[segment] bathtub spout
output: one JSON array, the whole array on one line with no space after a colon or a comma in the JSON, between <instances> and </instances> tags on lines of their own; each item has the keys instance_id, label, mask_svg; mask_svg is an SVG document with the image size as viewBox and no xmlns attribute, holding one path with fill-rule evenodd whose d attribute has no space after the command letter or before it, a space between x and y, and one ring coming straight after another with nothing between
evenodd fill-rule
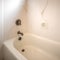
<instances>
[{"instance_id":1,"label":"bathtub spout","mask_svg":"<svg viewBox=\"0 0 60 60\"><path fill-rule=\"evenodd\" d=\"M18 40L22 40L22 37L19 37Z\"/></svg>"}]
</instances>

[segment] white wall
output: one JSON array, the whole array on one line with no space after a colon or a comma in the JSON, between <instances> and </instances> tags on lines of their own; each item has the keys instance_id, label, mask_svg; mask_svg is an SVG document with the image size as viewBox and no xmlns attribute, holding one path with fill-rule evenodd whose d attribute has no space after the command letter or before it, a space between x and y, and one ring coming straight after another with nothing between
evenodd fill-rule
<instances>
[{"instance_id":1,"label":"white wall","mask_svg":"<svg viewBox=\"0 0 60 60\"><path fill-rule=\"evenodd\" d=\"M21 14L22 7L20 6L23 5L23 4L25 0L4 0L3 9L4 7L4 22L3 20L4 28L4 38L6 41L8 35L8 38L13 36L17 34L15 34L16 32L16 27L15 23L16 19L19 19L18 15ZM8 27L8 28L7 29L7 27ZM12 36L9 36L10 35Z\"/></svg>"},{"instance_id":2,"label":"white wall","mask_svg":"<svg viewBox=\"0 0 60 60\"><path fill-rule=\"evenodd\" d=\"M48 4L47 8L46 8L44 13L44 17L41 16L41 13L46 4L47 0L28 0L28 20L29 24L28 22L29 28L28 27L29 32L39 35L40 36L41 36L51 39L55 41L60 42L60 21L58 15L59 17L58 13L59 15L59 10L60 6L59 5L59 1L57 0L48 0ZM45 26L42 25L43 21L45 24Z\"/></svg>"},{"instance_id":3,"label":"white wall","mask_svg":"<svg viewBox=\"0 0 60 60\"><path fill-rule=\"evenodd\" d=\"M21 32L26 32L25 26L27 26L25 24L27 23L24 22L26 18L25 15L26 17L24 7L25 7L24 4L25 4L25 0L0 0L0 50L1 52L2 47L1 49L2 46L2 43L6 40L16 36L17 31L21 28L17 29L17 26L15 24L16 19L20 19L19 18L22 20L22 27L24 28L20 29L24 31ZM2 56L2 53L0 52L0 60L1 60ZM22 9L22 7L23 7L23 8ZM22 13L22 11L23 11L23 12ZM24 24L23 25L23 23L24 23ZM25 27L23 27L23 26L24 26Z\"/></svg>"},{"instance_id":4,"label":"white wall","mask_svg":"<svg viewBox=\"0 0 60 60\"><path fill-rule=\"evenodd\" d=\"M2 31L3 33L2 26L2 0L0 0L0 60L1 60L1 56L2 58L1 53L1 46L3 41L2 38Z\"/></svg>"}]
</instances>

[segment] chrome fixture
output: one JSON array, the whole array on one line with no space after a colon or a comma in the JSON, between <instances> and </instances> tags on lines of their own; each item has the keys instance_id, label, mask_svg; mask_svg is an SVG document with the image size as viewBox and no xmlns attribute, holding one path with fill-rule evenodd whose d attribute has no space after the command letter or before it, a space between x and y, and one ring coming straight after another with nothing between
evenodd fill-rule
<instances>
[{"instance_id":1,"label":"chrome fixture","mask_svg":"<svg viewBox=\"0 0 60 60\"><path fill-rule=\"evenodd\" d=\"M18 40L22 40L22 37L19 37Z\"/></svg>"},{"instance_id":2,"label":"chrome fixture","mask_svg":"<svg viewBox=\"0 0 60 60\"><path fill-rule=\"evenodd\" d=\"M19 19L16 20L16 24L17 26L21 25L21 20Z\"/></svg>"},{"instance_id":3,"label":"chrome fixture","mask_svg":"<svg viewBox=\"0 0 60 60\"><path fill-rule=\"evenodd\" d=\"M25 52L25 49L23 49L20 51Z\"/></svg>"},{"instance_id":4,"label":"chrome fixture","mask_svg":"<svg viewBox=\"0 0 60 60\"><path fill-rule=\"evenodd\" d=\"M17 34L23 36L23 33L19 31L18 30Z\"/></svg>"}]
</instances>

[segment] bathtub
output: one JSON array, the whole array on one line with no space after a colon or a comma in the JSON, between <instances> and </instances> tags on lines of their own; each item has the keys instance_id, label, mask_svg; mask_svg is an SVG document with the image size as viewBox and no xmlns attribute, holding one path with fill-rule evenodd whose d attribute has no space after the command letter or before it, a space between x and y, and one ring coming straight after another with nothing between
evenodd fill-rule
<instances>
[{"instance_id":1,"label":"bathtub","mask_svg":"<svg viewBox=\"0 0 60 60\"><path fill-rule=\"evenodd\" d=\"M24 34L24 35L21 40L18 40L18 37L8 40L9 41L4 42L4 50L3 48L4 52L3 50L4 54L4 59L7 60L60 60L60 43L55 41L44 38L33 34L28 33ZM7 53L7 54L6 55L6 53ZM8 56L8 57L7 58L7 56Z\"/></svg>"}]
</instances>

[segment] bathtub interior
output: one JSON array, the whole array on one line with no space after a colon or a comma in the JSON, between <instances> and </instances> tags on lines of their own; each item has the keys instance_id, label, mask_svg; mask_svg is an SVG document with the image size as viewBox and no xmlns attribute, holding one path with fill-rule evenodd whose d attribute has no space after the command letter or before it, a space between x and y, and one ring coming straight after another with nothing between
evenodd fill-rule
<instances>
[{"instance_id":1,"label":"bathtub interior","mask_svg":"<svg viewBox=\"0 0 60 60\"><path fill-rule=\"evenodd\" d=\"M44 60L59 60L60 58L60 43L50 40L47 39L39 36L37 36L33 34L27 33L28 34L23 34L25 35L21 38L23 39L19 41L18 39L17 41L17 37L14 42L14 47L24 56L29 60L41 60L39 59Z\"/></svg>"}]
</instances>

